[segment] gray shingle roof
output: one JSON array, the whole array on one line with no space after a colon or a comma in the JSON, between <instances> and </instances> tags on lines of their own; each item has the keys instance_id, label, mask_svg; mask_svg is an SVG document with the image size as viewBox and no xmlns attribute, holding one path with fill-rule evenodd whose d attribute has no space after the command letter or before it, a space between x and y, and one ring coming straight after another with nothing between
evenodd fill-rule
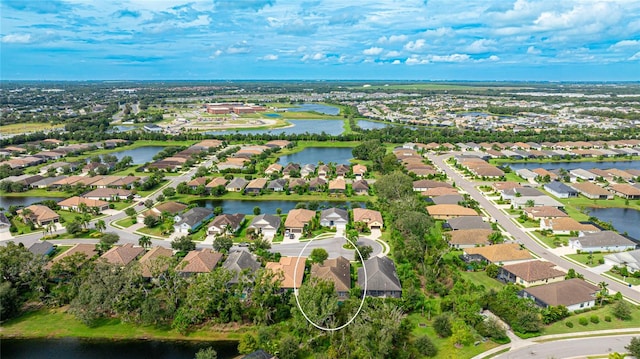
<instances>
[{"instance_id":1,"label":"gray shingle roof","mask_svg":"<svg viewBox=\"0 0 640 359\"><path fill-rule=\"evenodd\" d=\"M364 262L367 272L367 291L401 291L402 289L396 270L394 263L388 258L384 257L374 257ZM365 277L363 268L358 268L358 285L364 289L364 284Z\"/></svg>"}]
</instances>

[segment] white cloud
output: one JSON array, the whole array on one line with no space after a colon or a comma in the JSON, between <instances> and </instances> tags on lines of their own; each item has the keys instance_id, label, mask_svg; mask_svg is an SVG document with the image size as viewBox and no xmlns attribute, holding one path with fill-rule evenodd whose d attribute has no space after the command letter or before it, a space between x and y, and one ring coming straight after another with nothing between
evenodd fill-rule
<instances>
[{"instance_id":1,"label":"white cloud","mask_svg":"<svg viewBox=\"0 0 640 359\"><path fill-rule=\"evenodd\" d=\"M404 47L406 50L414 52L419 51L425 48L427 42L423 39L419 39L417 40L408 42Z\"/></svg>"},{"instance_id":2,"label":"white cloud","mask_svg":"<svg viewBox=\"0 0 640 359\"><path fill-rule=\"evenodd\" d=\"M500 60L500 58L499 57L495 55L491 55L488 59L490 61L491 61L495 62Z\"/></svg>"},{"instance_id":3,"label":"white cloud","mask_svg":"<svg viewBox=\"0 0 640 359\"><path fill-rule=\"evenodd\" d=\"M301 60L304 61L310 61L308 60L318 61L322 60L326 58L326 55L322 53L319 52L311 55L307 54L303 56Z\"/></svg>"},{"instance_id":4,"label":"white cloud","mask_svg":"<svg viewBox=\"0 0 640 359\"><path fill-rule=\"evenodd\" d=\"M622 40L613 45L609 46L609 50L621 50L629 48L636 48L640 47L640 40Z\"/></svg>"},{"instance_id":5,"label":"white cloud","mask_svg":"<svg viewBox=\"0 0 640 359\"><path fill-rule=\"evenodd\" d=\"M409 65L413 65L428 64L430 60L426 59L417 57L419 56L413 55L412 56L408 58L405 60L405 64Z\"/></svg>"},{"instance_id":6,"label":"white cloud","mask_svg":"<svg viewBox=\"0 0 640 359\"><path fill-rule=\"evenodd\" d=\"M396 59L396 61L395 59L392 63L393 65L397 65L401 64L401 61Z\"/></svg>"},{"instance_id":7,"label":"white cloud","mask_svg":"<svg viewBox=\"0 0 640 359\"><path fill-rule=\"evenodd\" d=\"M219 50L217 50L209 57L211 58L213 58L211 59L216 58L220 56L221 54L222 56L223 51L218 49Z\"/></svg>"},{"instance_id":8,"label":"white cloud","mask_svg":"<svg viewBox=\"0 0 640 359\"><path fill-rule=\"evenodd\" d=\"M23 43L23 44L31 42L31 35L29 34L9 34L2 37L1 40L2 43Z\"/></svg>"},{"instance_id":9,"label":"white cloud","mask_svg":"<svg viewBox=\"0 0 640 359\"><path fill-rule=\"evenodd\" d=\"M490 51L495 50L496 41L489 39L480 39L473 42L465 48L468 53L478 54L481 53L485 53Z\"/></svg>"},{"instance_id":10,"label":"white cloud","mask_svg":"<svg viewBox=\"0 0 640 359\"><path fill-rule=\"evenodd\" d=\"M267 61L274 61L279 59L278 55L272 54L268 54L260 58L261 59Z\"/></svg>"},{"instance_id":11,"label":"white cloud","mask_svg":"<svg viewBox=\"0 0 640 359\"><path fill-rule=\"evenodd\" d=\"M436 38L454 35L454 32L452 28L448 27L440 27L436 29L431 29L427 30L422 33L422 36L427 37L432 37Z\"/></svg>"},{"instance_id":12,"label":"white cloud","mask_svg":"<svg viewBox=\"0 0 640 359\"><path fill-rule=\"evenodd\" d=\"M387 58L397 57L401 55L401 52L393 50L386 53L385 56Z\"/></svg>"},{"instance_id":13,"label":"white cloud","mask_svg":"<svg viewBox=\"0 0 640 359\"><path fill-rule=\"evenodd\" d=\"M231 54L245 54L250 52L250 49L247 47L238 47L232 46L228 48L227 47L226 53Z\"/></svg>"},{"instance_id":14,"label":"white cloud","mask_svg":"<svg viewBox=\"0 0 640 359\"><path fill-rule=\"evenodd\" d=\"M370 47L372 48L366 49L363 52L364 55L371 55L373 56L381 54L384 50L383 48L375 47Z\"/></svg>"},{"instance_id":15,"label":"white cloud","mask_svg":"<svg viewBox=\"0 0 640 359\"><path fill-rule=\"evenodd\" d=\"M529 46L527 50L527 54L533 55L537 55L541 54L542 51L534 46Z\"/></svg>"},{"instance_id":16,"label":"white cloud","mask_svg":"<svg viewBox=\"0 0 640 359\"><path fill-rule=\"evenodd\" d=\"M469 60L470 60L470 56L466 54L458 54L456 53L454 54L442 56L438 55L434 55L430 56L430 60L434 62L465 62Z\"/></svg>"},{"instance_id":17,"label":"white cloud","mask_svg":"<svg viewBox=\"0 0 640 359\"><path fill-rule=\"evenodd\" d=\"M627 60L631 60L630 61L640 60L640 51L636 53Z\"/></svg>"},{"instance_id":18,"label":"white cloud","mask_svg":"<svg viewBox=\"0 0 640 359\"><path fill-rule=\"evenodd\" d=\"M380 43L391 43L404 42L409 38L405 35L392 35L388 36L383 36L378 39L379 44Z\"/></svg>"}]
</instances>

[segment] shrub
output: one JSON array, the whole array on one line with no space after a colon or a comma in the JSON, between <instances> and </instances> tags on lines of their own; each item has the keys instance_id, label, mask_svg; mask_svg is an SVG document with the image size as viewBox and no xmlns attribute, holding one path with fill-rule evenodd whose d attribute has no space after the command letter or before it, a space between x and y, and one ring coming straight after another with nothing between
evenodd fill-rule
<instances>
[{"instance_id":1,"label":"shrub","mask_svg":"<svg viewBox=\"0 0 640 359\"><path fill-rule=\"evenodd\" d=\"M588 325L588 319L586 317L583 317L579 318L579 324L583 325L584 326Z\"/></svg>"},{"instance_id":2,"label":"shrub","mask_svg":"<svg viewBox=\"0 0 640 359\"><path fill-rule=\"evenodd\" d=\"M565 325L569 328L573 328L574 326L574 325L571 321L567 321L566 323L565 321Z\"/></svg>"},{"instance_id":3,"label":"shrub","mask_svg":"<svg viewBox=\"0 0 640 359\"><path fill-rule=\"evenodd\" d=\"M444 338L448 337L452 335L452 328L451 321L449 316L445 314L441 314L434 318L434 322L433 327L435 331L439 336Z\"/></svg>"},{"instance_id":4,"label":"shrub","mask_svg":"<svg viewBox=\"0 0 640 359\"><path fill-rule=\"evenodd\" d=\"M590 319L591 323L598 324L599 322L599 317L596 315L591 315Z\"/></svg>"},{"instance_id":5,"label":"shrub","mask_svg":"<svg viewBox=\"0 0 640 359\"><path fill-rule=\"evenodd\" d=\"M612 319L611 316L607 315L604 317L605 322L611 322Z\"/></svg>"}]
</instances>

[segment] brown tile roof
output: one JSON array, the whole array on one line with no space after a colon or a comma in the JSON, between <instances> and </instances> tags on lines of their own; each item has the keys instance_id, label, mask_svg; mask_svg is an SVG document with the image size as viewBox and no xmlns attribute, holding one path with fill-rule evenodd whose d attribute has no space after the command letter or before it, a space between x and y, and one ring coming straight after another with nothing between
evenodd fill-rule
<instances>
[{"instance_id":1,"label":"brown tile roof","mask_svg":"<svg viewBox=\"0 0 640 359\"><path fill-rule=\"evenodd\" d=\"M58 205L66 207L77 207L83 203L89 207L101 207L108 206L108 202L75 196L74 197L68 198L59 202L58 201Z\"/></svg>"},{"instance_id":2,"label":"brown tile roof","mask_svg":"<svg viewBox=\"0 0 640 359\"><path fill-rule=\"evenodd\" d=\"M155 206L155 208L159 213L166 212L173 214L176 214L186 209L188 206L181 203L170 201L171 202L166 202Z\"/></svg>"},{"instance_id":3,"label":"brown tile roof","mask_svg":"<svg viewBox=\"0 0 640 359\"><path fill-rule=\"evenodd\" d=\"M452 188L454 187L450 184L445 182L436 181L432 180L418 180L413 182L413 188L436 188L440 187L445 188Z\"/></svg>"},{"instance_id":4,"label":"brown tile roof","mask_svg":"<svg viewBox=\"0 0 640 359\"><path fill-rule=\"evenodd\" d=\"M355 164L352 170L354 174L363 174L367 172L367 167L363 165L359 164Z\"/></svg>"},{"instance_id":5,"label":"brown tile roof","mask_svg":"<svg viewBox=\"0 0 640 359\"><path fill-rule=\"evenodd\" d=\"M506 243L502 244L499 244L482 247L467 248L462 251L470 255L480 255L490 262L493 263L518 260L524 260L533 258L529 251L520 248L519 244L513 243Z\"/></svg>"},{"instance_id":6,"label":"brown tile roof","mask_svg":"<svg viewBox=\"0 0 640 359\"><path fill-rule=\"evenodd\" d=\"M341 256L334 259L326 259L322 264L316 263L311 266L311 275L315 277L333 282L336 291L341 292L345 292L351 290L350 261Z\"/></svg>"},{"instance_id":7,"label":"brown tile roof","mask_svg":"<svg viewBox=\"0 0 640 359\"><path fill-rule=\"evenodd\" d=\"M610 196L613 194L612 193L605 189L593 183L589 182L579 182L581 183L576 183L572 184L572 187L579 191L587 193L594 195L603 195Z\"/></svg>"},{"instance_id":8,"label":"brown tile roof","mask_svg":"<svg viewBox=\"0 0 640 359\"><path fill-rule=\"evenodd\" d=\"M128 243L121 246L115 246L110 249L100 257L105 260L109 263L124 266L128 265L130 263L142 253L144 252L144 247L134 247L132 243Z\"/></svg>"},{"instance_id":9,"label":"brown tile roof","mask_svg":"<svg viewBox=\"0 0 640 359\"><path fill-rule=\"evenodd\" d=\"M225 186L228 182L225 178L221 177L217 177L215 178L214 178L207 184L206 185L207 188L212 188L220 186Z\"/></svg>"},{"instance_id":10,"label":"brown tile roof","mask_svg":"<svg viewBox=\"0 0 640 359\"><path fill-rule=\"evenodd\" d=\"M334 179L329 182L329 190L344 190L346 187L346 183L344 179Z\"/></svg>"},{"instance_id":11,"label":"brown tile roof","mask_svg":"<svg viewBox=\"0 0 640 359\"><path fill-rule=\"evenodd\" d=\"M516 264L507 265L503 266L503 269L528 282L531 282L565 276L566 273L555 268L555 264L550 262L535 260Z\"/></svg>"},{"instance_id":12,"label":"brown tile roof","mask_svg":"<svg viewBox=\"0 0 640 359\"><path fill-rule=\"evenodd\" d=\"M267 184L267 179L263 178L258 178L249 182L245 189L260 189L264 188Z\"/></svg>"},{"instance_id":13,"label":"brown tile roof","mask_svg":"<svg viewBox=\"0 0 640 359\"><path fill-rule=\"evenodd\" d=\"M205 177L198 177L188 182L187 185L191 187L191 186L196 187L201 185L205 185L208 183L208 179Z\"/></svg>"},{"instance_id":14,"label":"brown tile roof","mask_svg":"<svg viewBox=\"0 0 640 359\"><path fill-rule=\"evenodd\" d=\"M283 279L281 284L281 288L295 288L299 288L302 283L304 272L306 257L300 257L298 263L295 280L294 277L294 270L296 266L296 262L298 257L281 257L280 262L269 262L266 264L266 268L271 270L274 272L281 272L283 275Z\"/></svg>"},{"instance_id":15,"label":"brown tile roof","mask_svg":"<svg viewBox=\"0 0 640 359\"><path fill-rule=\"evenodd\" d=\"M561 305L568 306L585 302L595 299L595 294L599 289L598 287L583 280L578 278L574 278L567 280L548 284L524 289L524 291L534 297L548 305L555 306Z\"/></svg>"},{"instance_id":16,"label":"brown tile roof","mask_svg":"<svg viewBox=\"0 0 640 359\"><path fill-rule=\"evenodd\" d=\"M523 209L524 212L531 215L534 218L551 218L568 217L568 214L559 209L555 207L549 206L540 206L536 207L527 207Z\"/></svg>"},{"instance_id":17,"label":"brown tile roof","mask_svg":"<svg viewBox=\"0 0 640 359\"><path fill-rule=\"evenodd\" d=\"M96 250L96 245L94 244L80 243L75 245L68 250L57 256L52 261L47 264L46 268L51 268L53 264L60 261L65 258L73 255L77 253L81 253L85 255L87 260L99 253Z\"/></svg>"},{"instance_id":18,"label":"brown tile roof","mask_svg":"<svg viewBox=\"0 0 640 359\"><path fill-rule=\"evenodd\" d=\"M309 223L312 218L316 216L316 212L311 210L305 209L293 209L289 211L289 212L285 221L285 228L303 228L305 224Z\"/></svg>"},{"instance_id":19,"label":"brown tile roof","mask_svg":"<svg viewBox=\"0 0 640 359\"><path fill-rule=\"evenodd\" d=\"M364 222L368 223L373 222L379 222L382 226L383 222L383 218L380 212L375 210L368 209L362 208L353 208L353 222Z\"/></svg>"},{"instance_id":20,"label":"brown tile roof","mask_svg":"<svg viewBox=\"0 0 640 359\"><path fill-rule=\"evenodd\" d=\"M476 216L479 214L473 209L454 204L441 204L439 205L434 205L426 207L428 213L432 216Z\"/></svg>"},{"instance_id":21,"label":"brown tile roof","mask_svg":"<svg viewBox=\"0 0 640 359\"><path fill-rule=\"evenodd\" d=\"M560 218L542 219L547 227L551 227L555 231L573 231L592 232L596 232L601 231L597 227L591 224L585 224L581 223L574 219L569 217L564 217Z\"/></svg>"},{"instance_id":22,"label":"brown tile roof","mask_svg":"<svg viewBox=\"0 0 640 359\"><path fill-rule=\"evenodd\" d=\"M152 276L152 270L157 269L153 267L159 262L159 258L163 257L170 258L173 254L173 250L159 246L158 246L153 248L143 255L139 260L142 272L143 277L147 278ZM163 265L157 268L162 271L166 270L168 267L168 262Z\"/></svg>"},{"instance_id":23,"label":"brown tile roof","mask_svg":"<svg viewBox=\"0 0 640 359\"><path fill-rule=\"evenodd\" d=\"M492 185L495 190L499 191L503 191L522 187L522 185L516 182L508 181L504 182L494 182Z\"/></svg>"},{"instance_id":24,"label":"brown tile roof","mask_svg":"<svg viewBox=\"0 0 640 359\"><path fill-rule=\"evenodd\" d=\"M494 231L490 229L464 229L448 232L446 234L450 236L449 243L453 245L480 245L489 244L488 238Z\"/></svg>"},{"instance_id":25,"label":"brown tile roof","mask_svg":"<svg viewBox=\"0 0 640 359\"><path fill-rule=\"evenodd\" d=\"M629 196L640 196L640 189L633 186L629 184L613 184L610 186L612 190L618 193Z\"/></svg>"},{"instance_id":26,"label":"brown tile roof","mask_svg":"<svg viewBox=\"0 0 640 359\"><path fill-rule=\"evenodd\" d=\"M213 270L221 259L223 255L212 250L208 249L200 249L191 251L186 255L176 268L177 271L184 273L207 273Z\"/></svg>"},{"instance_id":27,"label":"brown tile roof","mask_svg":"<svg viewBox=\"0 0 640 359\"><path fill-rule=\"evenodd\" d=\"M58 214L50 208L43 205L31 205L25 208L28 209L33 213L32 217L38 222L43 222L59 218ZM17 211L18 215L22 213L22 209Z\"/></svg>"},{"instance_id":28,"label":"brown tile roof","mask_svg":"<svg viewBox=\"0 0 640 359\"><path fill-rule=\"evenodd\" d=\"M428 190L421 192L421 195L426 196L432 196L432 197L445 195L458 194L458 192L455 188L437 187L435 188L429 188Z\"/></svg>"},{"instance_id":29,"label":"brown tile roof","mask_svg":"<svg viewBox=\"0 0 640 359\"><path fill-rule=\"evenodd\" d=\"M543 168L537 168L532 170L532 171L542 177L544 177L548 174L551 180L558 178L558 175Z\"/></svg>"}]
</instances>

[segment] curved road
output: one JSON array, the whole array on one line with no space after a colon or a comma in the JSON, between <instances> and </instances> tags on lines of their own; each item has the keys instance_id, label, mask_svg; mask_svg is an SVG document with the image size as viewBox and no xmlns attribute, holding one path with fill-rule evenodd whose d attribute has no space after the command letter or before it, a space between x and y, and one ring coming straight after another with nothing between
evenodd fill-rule
<instances>
[{"instance_id":1,"label":"curved road","mask_svg":"<svg viewBox=\"0 0 640 359\"><path fill-rule=\"evenodd\" d=\"M562 358L585 357L599 355L603 354L605 358L611 352L626 353L627 351L624 347L628 345L633 337L638 335L615 335L617 336L594 337L570 339L549 342L537 343L495 356L494 358L507 359L538 358Z\"/></svg>"},{"instance_id":2,"label":"curved road","mask_svg":"<svg viewBox=\"0 0 640 359\"><path fill-rule=\"evenodd\" d=\"M426 155L434 164L445 172L456 184L460 188L465 191L494 219L509 233L518 241L531 251L542 258L566 269L573 269L578 273L584 275L584 278L596 284L603 281L608 284L608 289L616 292L620 292L626 297L636 302L640 302L640 292L633 289L609 278L601 276L550 252L527 234L510 219L503 211L498 208L476 189L476 184L466 179L445 163L445 159L452 156L449 154L437 156L433 154Z\"/></svg>"}]
</instances>

